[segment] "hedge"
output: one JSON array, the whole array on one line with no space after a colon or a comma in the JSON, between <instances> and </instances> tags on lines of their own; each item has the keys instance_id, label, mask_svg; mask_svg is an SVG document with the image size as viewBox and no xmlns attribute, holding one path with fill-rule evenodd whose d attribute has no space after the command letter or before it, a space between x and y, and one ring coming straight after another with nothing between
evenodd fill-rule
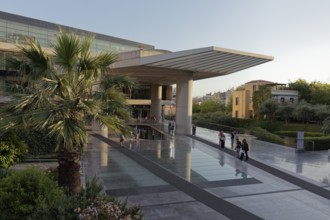
<instances>
[{"instance_id":1,"label":"hedge","mask_svg":"<svg viewBox=\"0 0 330 220\"><path fill-rule=\"evenodd\" d=\"M56 146L56 141L55 137L51 137L49 136L47 131L42 131L32 130L28 131L22 130L17 130L16 132L19 137L25 141L25 142L28 146L28 153L35 156L40 155L47 155L54 154Z\"/></svg>"},{"instance_id":2,"label":"hedge","mask_svg":"<svg viewBox=\"0 0 330 220\"><path fill-rule=\"evenodd\" d=\"M251 129L251 134L255 136L260 140L266 141L278 144L284 144L284 140L280 137L279 136L268 131L264 129L259 127L254 127L256 128Z\"/></svg>"},{"instance_id":3,"label":"hedge","mask_svg":"<svg viewBox=\"0 0 330 220\"><path fill-rule=\"evenodd\" d=\"M313 150L312 143L314 143L314 150L326 150L330 149L330 136L328 135L329 136L315 137L306 137L304 142L305 146L305 150Z\"/></svg>"},{"instance_id":4,"label":"hedge","mask_svg":"<svg viewBox=\"0 0 330 220\"><path fill-rule=\"evenodd\" d=\"M281 131L283 130L274 132L276 134L282 136L293 137L297 137L297 131ZM320 132L304 132L304 137L320 137L324 136L324 133Z\"/></svg>"}]
</instances>

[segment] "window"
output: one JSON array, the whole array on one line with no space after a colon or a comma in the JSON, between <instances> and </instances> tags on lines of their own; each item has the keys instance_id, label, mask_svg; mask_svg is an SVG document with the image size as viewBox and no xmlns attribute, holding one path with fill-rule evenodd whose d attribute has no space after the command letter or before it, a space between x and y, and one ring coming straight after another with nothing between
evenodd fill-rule
<instances>
[{"instance_id":1,"label":"window","mask_svg":"<svg viewBox=\"0 0 330 220\"><path fill-rule=\"evenodd\" d=\"M291 103L294 103L294 98L291 97L290 100Z\"/></svg>"},{"instance_id":2,"label":"window","mask_svg":"<svg viewBox=\"0 0 330 220\"><path fill-rule=\"evenodd\" d=\"M238 105L239 103L239 98L237 96L235 99L235 105Z\"/></svg>"},{"instance_id":3,"label":"window","mask_svg":"<svg viewBox=\"0 0 330 220\"><path fill-rule=\"evenodd\" d=\"M283 97L281 97L280 100L281 103L284 103L285 102L285 98Z\"/></svg>"}]
</instances>

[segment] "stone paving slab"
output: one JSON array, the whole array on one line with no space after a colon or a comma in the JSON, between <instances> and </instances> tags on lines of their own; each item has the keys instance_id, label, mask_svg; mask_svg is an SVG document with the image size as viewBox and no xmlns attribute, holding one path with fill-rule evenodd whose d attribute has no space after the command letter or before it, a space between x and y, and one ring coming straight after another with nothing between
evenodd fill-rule
<instances>
[{"instance_id":1,"label":"stone paving slab","mask_svg":"<svg viewBox=\"0 0 330 220\"><path fill-rule=\"evenodd\" d=\"M231 155L231 149L220 150L190 137L175 136L171 142L165 142L159 145L152 141L140 142L138 149L132 145L117 149L115 141L108 149L115 148L124 154L133 154L140 166L153 170L153 174L161 178L170 186L175 186L170 190L157 192L157 186L154 187L155 191L144 188L135 188L141 192L120 197L122 199L127 198L130 204L140 203L146 219L266 219L328 219L330 203L329 199L318 194L309 192L309 187L305 187L287 180L283 175L263 168L251 162L253 158L247 162L239 160ZM242 180L254 179L257 181L251 184L213 185L207 178L214 176L217 170L232 175L241 175ZM97 165L101 160L101 153L93 148L93 154L98 154L98 156L89 155L92 159L89 163L99 170L93 173L102 174L106 184L110 184L110 175L111 169L104 166ZM184 179L170 176L180 171L183 175L199 176L207 174L204 178L198 178L198 181L208 181L206 185L191 184ZM238 208L253 214L248 217L243 214L229 215L230 211ZM313 186L326 192L330 192L330 187L323 183L323 187L313 184ZM219 163L208 163L202 160L212 160L217 159ZM117 173L118 168L129 169L129 166L116 166ZM203 153L197 157L193 154L198 151ZM168 169L165 159L169 159L170 165ZM179 152L176 147L180 148L188 153ZM208 165L211 172L206 173ZM305 181L310 185L314 181ZM290 176L290 171L285 173ZM193 162L197 158L197 163ZM232 172L230 167L234 168ZM300 181L304 181L303 177Z\"/></svg>"}]
</instances>

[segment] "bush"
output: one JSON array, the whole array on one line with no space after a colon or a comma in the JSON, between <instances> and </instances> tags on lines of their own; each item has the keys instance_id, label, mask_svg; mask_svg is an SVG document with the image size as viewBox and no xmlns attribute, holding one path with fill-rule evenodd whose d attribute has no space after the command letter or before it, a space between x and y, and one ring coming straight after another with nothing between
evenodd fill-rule
<instances>
[{"instance_id":1,"label":"bush","mask_svg":"<svg viewBox=\"0 0 330 220\"><path fill-rule=\"evenodd\" d=\"M54 220L58 220L62 219L69 220L78 220L96 219L100 220L117 219L129 219L138 220L143 219L143 215L139 206L128 206L126 201L122 202L115 198L102 194L102 186L96 182L95 178L90 182L86 182L86 188L82 190L79 194L75 194L66 196L63 190L59 187L54 178L46 172L33 167L24 170L8 172L0 180L0 220L18 220L22 219L29 220Z\"/></svg>"},{"instance_id":2,"label":"bush","mask_svg":"<svg viewBox=\"0 0 330 220\"><path fill-rule=\"evenodd\" d=\"M25 140L25 142L28 146L30 156L31 155L36 155L34 156L41 155L47 155L52 154L55 152L56 142L55 138L49 136L47 131L42 131L32 130L28 131L24 130L17 130L16 132L19 137L24 140Z\"/></svg>"},{"instance_id":3,"label":"bush","mask_svg":"<svg viewBox=\"0 0 330 220\"><path fill-rule=\"evenodd\" d=\"M322 132L322 126L319 124L307 124L289 123L283 123L279 129L281 130L292 131L296 131L313 132Z\"/></svg>"},{"instance_id":4,"label":"bush","mask_svg":"<svg viewBox=\"0 0 330 220\"><path fill-rule=\"evenodd\" d=\"M255 136L260 140L266 141L279 144L284 144L284 140L282 138L275 134L271 133L268 131L264 129L259 127L256 127L251 130L251 134Z\"/></svg>"},{"instance_id":5,"label":"bush","mask_svg":"<svg viewBox=\"0 0 330 220\"><path fill-rule=\"evenodd\" d=\"M313 144L311 143L314 143L314 150L326 150L330 149L330 136L328 135L329 136L315 137L306 137L305 140L305 150L313 150Z\"/></svg>"},{"instance_id":6,"label":"bush","mask_svg":"<svg viewBox=\"0 0 330 220\"><path fill-rule=\"evenodd\" d=\"M59 216L63 209L61 211L61 203L65 198L63 191L59 187L45 172L32 167L27 169L13 172L9 175L0 180L0 219L9 219L13 220L24 219L28 220L43 219L59 219L55 216Z\"/></svg>"},{"instance_id":7,"label":"bush","mask_svg":"<svg viewBox=\"0 0 330 220\"><path fill-rule=\"evenodd\" d=\"M278 131L274 132L274 133L281 136L294 137L296 138L297 136L297 131ZM320 137L325 135L321 132L304 132L304 137Z\"/></svg>"},{"instance_id":8,"label":"bush","mask_svg":"<svg viewBox=\"0 0 330 220\"><path fill-rule=\"evenodd\" d=\"M11 132L7 132L7 133L0 137L0 168L4 168L7 169L11 166L16 163L20 160L24 158L24 157L27 153L28 149L26 144L15 135L15 133Z\"/></svg>"},{"instance_id":9,"label":"bush","mask_svg":"<svg viewBox=\"0 0 330 220\"><path fill-rule=\"evenodd\" d=\"M232 118L226 115L222 112L216 112L214 113L209 113L203 114L199 113L193 115L193 123L197 125L198 126L210 129L217 130L223 130L227 132L230 132L234 130L239 130L240 133L244 133L244 129L240 129L239 127L242 127L241 124L245 124L240 119Z\"/></svg>"},{"instance_id":10,"label":"bush","mask_svg":"<svg viewBox=\"0 0 330 220\"><path fill-rule=\"evenodd\" d=\"M94 219L102 220L115 219L129 219L138 220L143 219L143 215L139 206L127 207L127 201L123 202L120 201L114 197L107 196L101 193L102 189L101 185L97 183L95 178L90 182L86 182L86 188L82 190L80 194L74 195L69 198L67 204L67 209L65 219L77 219L81 220Z\"/></svg>"},{"instance_id":11,"label":"bush","mask_svg":"<svg viewBox=\"0 0 330 220\"><path fill-rule=\"evenodd\" d=\"M330 117L327 117L322 123L323 126L322 127L323 132L326 134L330 134Z\"/></svg>"},{"instance_id":12,"label":"bush","mask_svg":"<svg viewBox=\"0 0 330 220\"><path fill-rule=\"evenodd\" d=\"M262 120L260 121L256 121L254 124L255 127L259 127L271 132L275 131L281 128L282 124L283 124L282 122L274 121L268 121Z\"/></svg>"}]
</instances>

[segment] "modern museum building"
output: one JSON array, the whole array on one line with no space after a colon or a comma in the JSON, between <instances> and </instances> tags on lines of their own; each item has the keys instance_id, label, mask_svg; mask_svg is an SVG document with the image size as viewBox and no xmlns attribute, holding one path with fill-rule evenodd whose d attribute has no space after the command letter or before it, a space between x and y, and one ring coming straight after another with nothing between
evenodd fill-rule
<instances>
[{"instance_id":1,"label":"modern museum building","mask_svg":"<svg viewBox=\"0 0 330 220\"><path fill-rule=\"evenodd\" d=\"M174 52L165 50L156 49L152 45L114 37L49 22L21 16L0 11L0 102L5 102L8 98L3 91L5 83L15 78L15 74L7 68L6 59L14 55L19 57L18 46L24 45L27 38L32 38L37 40L46 51L51 49L51 45L60 27L69 32L73 32L80 36L88 36L92 35L95 37L91 48L92 52L112 51L119 55L117 62L110 66L109 74L118 75L128 75L135 79L139 85L138 88L130 92L128 102L131 107L133 115L138 118L152 117L159 122L163 118L163 107L172 103L173 92L172 89L174 85L176 86L175 99L176 116L175 121L177 134L190 134L191 130L192 110L192 85L194 80L199 80L226 75L252 67L273 60L273 57L269 56L211 46L207 47Z\"/></svg>"}]
</instances>

